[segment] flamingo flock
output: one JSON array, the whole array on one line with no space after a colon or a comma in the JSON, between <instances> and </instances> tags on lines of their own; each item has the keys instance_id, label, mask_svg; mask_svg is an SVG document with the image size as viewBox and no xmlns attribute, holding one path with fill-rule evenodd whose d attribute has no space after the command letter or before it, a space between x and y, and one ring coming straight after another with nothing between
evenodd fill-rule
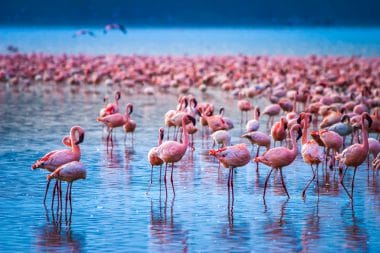
<instances>
[{"instance_id":1,"label":"flamingo flock","mask_svg":"<svg viewBox=\"0 0 380 253\"><path fill-rule=\"evenodd\" d=\"M0 81L26 88L34 82L50 82L73 85L106 85L115 88L114 102L107 103L108 97L104 98L104 105L96 119L108 129L107 141L112 139L113 129L122 127L125 133L134 133L137 123L131 118L134 108L131 103L126 104L124 114L119 104L120 96L132 88L148 96L155 96L159 93L174 89L178 94L177 104L162 116L162 125L158 130L158 143L153 144L147 158L151 166L150 186L153 181L153 166L165 166L164 182L167 183L167 170L170 165L170 182L175 196L174 178L175 164L179 163L187 153L195 151L194 139L212 137L213 146L208 153L229 170L227 187L230 196L233 191L235 169L239 167L250 167L250 162L256 163L256 170L269 167L263 190L264 200L271 175L279 172L284 193L290 197L283 174L292 169L292 165L299 154L310 167L310 178L305 180L305 187L300 195L304 198L311 183L315 180L317 193L319 188L319 168L324 173L338 173L341 186L352 202L354 198L355 175L359 166L366 161L375 170L379 168L380 102L380 60L376 58L346 57L321 57L317 56L303 57L234 56L186 57L162 56L153 57L141 56L66 56L52 56L41 54L0 55ZM83 140L83 130L79 127L73 127L68 138L63 139L63 144L71 149L52 151L31 166L50 171L44 199L45 203L51 178L56 180L55 190L60 198L60 181L69 182L66 195L71 202L71 184L75 179L85 178L86 174L81 163L79 145ZM231 108L226 105L215 104L204 95L217 88L221 89L228 96L236 100L236 109L241 112L240 119L230 119L224 114L231 112ZM348 167L354 168L350 191L346 185ZM240 125L242 135L232 136L230 129ZM233 137L240 139L233 144ZM265 151L260 152L260 147L265 147ZM246 145L252 145L251 152ZM77 178L70 178L71 172ZM196 93L204 94L197 98ZM301 144L297 141L302 137Z\"/></svg>"}]
</instances>

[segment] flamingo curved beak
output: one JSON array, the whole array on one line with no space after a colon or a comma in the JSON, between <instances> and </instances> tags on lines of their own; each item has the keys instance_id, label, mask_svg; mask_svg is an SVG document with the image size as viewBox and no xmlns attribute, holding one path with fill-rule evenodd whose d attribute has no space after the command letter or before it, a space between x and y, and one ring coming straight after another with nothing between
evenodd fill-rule
<instances>
[{"instance_id":1,"label":"flamingo curved beak","mask_svg":"<svg viewBox=\"0 0 380 253\"><path fill-rule=\"evenodd\" d=\"M84 133L82 133L79 135L79 139L76 143L75 141L75 145L77 145L83 142L84 138Z\"/></svg>"}]
</instances>

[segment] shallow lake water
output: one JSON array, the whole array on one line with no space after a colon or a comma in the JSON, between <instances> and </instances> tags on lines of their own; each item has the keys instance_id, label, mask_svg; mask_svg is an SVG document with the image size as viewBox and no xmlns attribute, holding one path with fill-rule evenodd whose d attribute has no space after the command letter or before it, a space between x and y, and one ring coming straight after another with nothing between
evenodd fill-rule
<instances>
[{"instance_id":1,"label":"shallow lake water","mask_svg":"<svg viewBox=\"0 0 380 253\"><path fill-rule=\"evenodd\" d=\"M229 251L286 252L305 251L309 252L364 251L376 252L380 245L380 176L368 172L365 165L359 167L355 183L354 203L352 207L349 200L332 171L327 175L320 174L320 195L318 199L315 184L311 185L305 202L300 194L312 172L299 155L294 163L284 169L285 180L291 198L287 200L278 175L270 180L265 205L262 198L264 183L269 168L261 164L257 174L253 162L236 170L235 179L235 198L233 210L228 208L227 187L228 170L222 168L218 169L218 163L207 154L212 145L210 139L202 139L200 133L196 134L195 151L188 150L182 161L175 165L174 176L175 198L170 184L158 184L159 170L154 168L154 184L147 194L150 177L150 166L147 160L147 153L157 142L158 128L163 126L163 116L166 111L175 107L177 95L174 91L154 96L144 96L137 90L122 90L121 104L123 109L127 102L133 103L135 108L133 117L137 125L133 146L129 138L125 144L122 129L116 129L113 146L107 147L101 125L95 120L101 107L103 95L112 95L113 87L91 86L87 89L52 85L33 85L26 89L2 85L0 97L0 252L46 252L95 252L124 251L176 252L183 251L202 252ZM73 210L70 222L66 222L67 215L52 211L49 204L44 209L43 200L47 172L43 170L32 171L31 166L34 161L49 151L62 148L61 140L73 125L80 125L86 130L85 139L81 145L83 162L88 170L87 179L73 182ZM205 96L194 92L200 101L213 101L217 107L226 106L226 115L234 121L235 127L232 131L232 143L247 142L240 138L240 117L235 100L221 92L210 90ZM255 99L250 101L263 107L266 101ZM352 169L347 176L347 185L352 175ZM265 131L265 117L261 128Z\"/></svg>"}]
</instances>

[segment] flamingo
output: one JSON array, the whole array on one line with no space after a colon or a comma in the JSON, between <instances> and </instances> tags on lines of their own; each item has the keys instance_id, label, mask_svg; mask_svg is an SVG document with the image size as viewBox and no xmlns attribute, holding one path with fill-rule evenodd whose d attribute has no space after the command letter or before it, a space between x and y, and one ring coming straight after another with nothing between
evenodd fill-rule
<instances>
[{"instance_id":1,"label":"flamingo","mask_svg":"<svg viewBox=\"0 0 380 253\"><path fill-rule=\"evenodd\" d=\"M105 108L106 113L105 114L103 117L106 116L120 112L119 111L119 101L121 97L121 95L120 91L116 91L114 95L115 102L113 103L109 103ZM102 115L99 116L102 117Z\"/></svg>"},{"instance_id":2,"label":"flamingo","mask_svg":"<svg viewBox=\"0 0 380 253\"><path fill-rule=\"evenodd\" d=\"M243 113L245 112L246 117L246 121L248 116L247 117L248 110L249 112L252 108L252 107L251 103L248 100L242 99L241 99L237 101L238 108L241 112L241 123L240 121L241 125L243 121Z\"/></svg>"},{"instance_id":3,"label":"flamingo","mask_svg":"<svg viewBox=\"0 0 380 253\"><path fill-rule=\"evenodd\" d=\"M284 147L278 147L270 149L261 156L254 158L254 162L260 162L266 165L271 167L271 169L267 176L265 181L263 198L265 202L265 198L266 190L269 178L271 174L274 169L279 169L281 177L282 184L287 195L289 199L290 198L284 181L282 172L282 168L289 165L296 159L298 151L297 141L302 135L301 125L297 124L291 128L291 137L292 147L291 149ZM298 136L296 140L295 133L298 130Z\"/></svg>"},{"instance_id":4,"label":"flamingo","mask_svg":"<svg viewBox=\"0 0 380 253\"><path fill-rule=\"evenodd\" d=\"M126 141L126 137L127 133L131 133L132 137L132 145L133 143L133 137L136 126L136 122L135 121L131 119L131 115L133 112L133 105L130 103L128 103L126 109L127 107L126 114L126 121L123 127L124 131L125 131L125 135L124 142Z\"/></svg>"},{"instance_id":5,"label":"flamingo","mask_svg":"<svg viewBox=\"0 0 380 253\"><path fill-rule=\"evenodd\" d=\"M162 165L164 161L158 157L158 148L162 143L164 136L164 128L161 127L159 130L159 134L158 143L157 147L153 147L148 153L148 159L151 165L151 178L149 188L151 187L153 178L153 166L160 166L160 182L161 180L161 173Z\"/></svg>"},{"instance_id":6,"label":"flamingo","mask_svg":"<svg viewBox=\"0 0 380 253\"><path fill-rule=\"evenodd\" d=\"M210 135L213 140L213 149L215 145L218 145L218 148L223 148L221 147L229 146L231 141L231 136L229 132L225 130L220 130L216 131Z\"/></svg>"},{"instance_id":7,"label":"flamingo","mask_svg":"<svg viewBox=\"0 0 380 253\"><path fill-rule=\"evenodd\" d=\"M105 34L111 30L115 29L119 30L124 34L128 33L127 32L126 28L121 24L114 23L112 24L107 24L104 29L103 32Z\"/></svg>"},{"instance_id":8,"label":"flamingo","mask_svg":"<svg viewBox=\"0 0 380 253\"><path fill-rule=\"evenodd\" d=\"M276 104L270 104L272 105L268 105L264 110L262 114L264 115L268 115L269 117L267 123L267 128L269 128L269 124L272 125L273 125L274 117L280 114L281 109L280 105Z\"/></svg>"},{"instance_id":9,"label":"flamingo","mask_svg":"<svg viewBox=\"0 0 380 253\"><path fill-rule=\"evenodd\" d=\"M369 169L370 161L370 155L372 155L374 160L380 152L380 142L377 140L373 138L368 138L369 146L369 151L367 159L367 169Z\"/></svg>"},{"instance_id":10,"label":"flamingo","mask_svg":"<svg viewBox=\"0 0 380 253\"><path fill-rule=\"evenodd\" d=\"M311 135L314 140L321 146L322 146L326 148L325 157L326 168L327 166L327 158L330 154L331 151L333 153L332 158L330 164L330 168L335 166L335 157L340 151L343 145L343 137L342 137L338 134L336 132L325 129L326 130L316 130L311 132Z\"/></svg>"},{"instance_id":11,"label":"flamingo","mask_svg":"<svg viewBox=\"0 0 380 253\"><path fill-rule=\"evenodd\" d=\"M73 126L70 130L70 138L64 137L62 141L65 146L71 146L71 149L55 150L48 153L38 160L31 166L33 170L38 168L45 169L51 172L55 171L58 167L64 164L68 163L72 161L79 161L80 159L81 153L80 149L79 144L83 142L84 138L84 129L79 126ZM50 183L48 180L46 187L44 198L44 205L46 202L46 198ZM78 140L76 134L78 134Z\"/></svg>"},{"instance_id":12,"label":"flamingo","mask_svg":"<svg viewBox=\"0 0 380 253\"><path fill-rule=\"evenodd\" d=\"M260 149L261 145L262 146L266 147L267 152L268 151L270 147L271 141L270 136L265 133L258 131L254 131L256 132L250 132L243 135L242 136L243 138L247 138L251 143L252 145L252 152L255 144L257 145L257 149L256 156L254 157L258 157ZM258 171L258 162L256 162L256 171Z\"/></svg>"},{"instance_id":13,"label":"flamingo","mask_svg":"<svg viewBox=\"0 0 380 253\"><path fill-rule=\"evenodd\" d=\"M116 113L103 117L98 117L96 121L101 122L107 126L109 130L107 138L107 142L114 128L118 127L122 127L127 122L128 118L128 114L130 110L130 107L128 107L129 103L128 106L127 104L125 116L120 113Z\"/></svg>"},{"instance_id":14,"label":"flamingo","mask_svg":"<svg viewBox=\"0 0 380 253\"><path fill-rule=\"evenodd\" d=\"M248 132L257 131L259 129L260 125L259 116L260 118L260 109L258 106L254 108L254 117L253 119L248 121L246 125L246 131Z\"/></svg>"},{"instance_id":15,"label":"flamingo","mask_svg":"<svg viewBox=\"0 0 380 253\"><path fill-rule=\"evenodd\" d=\"M273 125L271 129L271 134L274 141L274 148L277 140L278 141L282 142L286 137L287 121L285 118L286 117L281 117L280 121L279 121L274 124Z\"/></svg>"},{"instance_id":16,"label":"flamingo","mask_svg":"<svg viewBox=\"0 0 380 253\"><path fill-rule=\"evenodd\" d=\"M205 111L207 112L202 112L201 115L201 117L205 119L210 130L213 132L220 130L226 130L229 128L227 124L224 120L222 116L223 115L214 115L208 116L209 110ZM221 108L221 112L223 108Z\"/></svg>"},{"instance_id":17,"label":"flamingo","mask_svg":"<svg viewBox=\"0 0 380 253\"><path fill-rule=\"evenodd\" d=\"M317 190L319 194L318 175L318 168L319 164L323 161L323 152L317 142L313 140L307 140L307 132L309 119L311 123L311 114L309 113L301 113L304 121L302 137L302 145L301 152L303 159L306 163L310 165L313 175L312 179L308 182L304 189L302 193L302 197L305 198L306 196L306 192L310 184L314 181L315 177L317 177ZM316 165L316 173L314 170L313 165Z\"/></svg>"},{"instance_id":18,"label":"flamingo","mask_svg":"<svg viewBox=\"0 0 380 253\"><path fill-rule=\"evenodd\" d=\"M173 182L173 175L174 163L180 161L186 152L188 144L189 144L189 138L186 126L186 125L190 120L194 125L195 123L195 119L191 116L187 114L183 117L182 118L183 142L184 143L182 143L175 141L170 141L170 140L163 143L159 146L157 151L158 155L159 158L166 164L165 171L164 181L166 182L166 174L168 163L171 163L171 181L173 188L173 193L175 194Z\"/></svg>"},{"instance_id":19,"label":"flamingo","mask_svg":"<svg viewBox=\"0 0 380 253\"><path fill-rule=\"evenodd\" d=\"M92 37L96 37L95 36L94 32L93 32L89 30L82 29L77 31L72 35L73 38L85 35L88 35Z\"/></svg>"},{"instance_id":20,"label":"flamingo","mask_svg":"<svg viewBox=\"0 0 380 253\"><path fill-rule=\"evenodd\" d=\"M107 111L107 106L108 96L104 96L103 98L103 102L105 106L106 107L102 108L99 112L99 117L103 117L108 115L109 113L109 111Z\"/></svg>"},{"instance_id":21,"label":"flamingo","mask_svg":"<svg viewBox=\"0 0 380 253\"><path fill-rule=\"evenodd\" d=\"M86 171L85 167L81 162L77 161L74 161L64 164L59 167L54 171L47 176L48 183L52 178L54 178L58 180L66 181L68 183L66 193L65 209L67 210L67 202L69 199L70 207L71 212L72 210L72 183L77 180L82 179L86 179Z\"/></svg>"},{"instance_id":22,"label":"flamingo","mask_svg":"<svg viewBox=\"0 0 380 253\"><path fill-rule=\"evenodd\" d=\"M350 146L343 150L344 151L335 157L341 162L339 163L347 166L340 180L340 182L352 202L353 198L354 182L357 167L363 163L367 157L369 149L368 136L368 131L365 125L366 118L368 122L368 128L371 128L372 120L368 113L364 112L361 116L362 130L362 135L363 143L361 144L357 143ZM354 167L354 173L352 178L351 189L351 195L344 184L344 177L348 168L349 167Z\"/></svg>"},{"instance_id":23,"label":"flamingo","mask_svg":"<svg viewBox=\"0 0 380 253\"><path fill-rule=\"evenodd\" d=\"M249 163L251 158L250 153L244 143L240 143L233 146L227 146L217 150L210 150L209 153L210 155L215 156L224 167L229 169L229 175L227 184L228 188L228 198L230 201L230 189L232 190L231 195L232 193L232 200L234 201L233 178L234 169L238 167L242 167Z\"/></svg>"},{"instance_id":24,"label":"flamingo","mask_svg":"<svg viewBox=\"0 0 380 253\"><path fill-rule=\"evenodd\" d=\"M341 136L343 137L343 145L345 145L345 139L347 135L352 134L353 130L353 129L350 123L350 119L349 115L345 114L346 115L343 115L340 122L334 124L329 127L328 128L329 131L333 131L337 133Z\"/></svg>"}]
</instances>

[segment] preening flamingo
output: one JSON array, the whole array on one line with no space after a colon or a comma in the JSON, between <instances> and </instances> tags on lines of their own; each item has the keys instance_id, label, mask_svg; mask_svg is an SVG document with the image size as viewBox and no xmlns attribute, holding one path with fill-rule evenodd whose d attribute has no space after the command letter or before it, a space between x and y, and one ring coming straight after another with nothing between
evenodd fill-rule
<instances>
[{"instance_id":1,"label":"preening flamingo","mask_svg":"<svg viewBox=\"0 0 380 253\"><path fill-rule=\"evenodd\" d=\"M283 177L282 170L283 167L287 166L293 162L297 156L298 150L297 141L302 135L301 125L297 124L292 127L290 135L291 135L292 148L291 149L284 147L278 147L270 149L261 156L254 158L254 162L259 162L271 167L271 169L266 178L264 188L263 199L265 200L266 189L269 178L271 174L274 169L279 169L281 177L282 184L287 195L290 199ZM298 132L298 136L296 140L295 133Z\"/></svg>"},{"instance_id":2,"label":"preening flamingo","mask_svg":"<svg viewBox=\"0 0 380 253\"><path fill-rule=\"evenodd\" d=\"M340 182L350 199L353 200L354 181L357 168L359 166L364 162L367 157L369 149L368 136L368 132L367 128L365 124L365 120L369 121L368 122L368 127L369 129L372 123L372 120L368 113L364 112L361 116L362 130L362 135L363 143L361 144L357 143L350 146L345 149L342 153L337 155L336 158L341 162L339 163L347 166L340 180ZM351 189L351 195L344 184L344 177L348 168L349 167L354 167L354 173L352 178Z\"/></svg>"},{"instance_id":3,"label":"preening flamingo","mask_svg":"<svg viewBox=\"0 0 380 253\"><path fill-rule=\"evenodd\" d=\"M72 183L77 180L80 179L86 179L86 175L87 173L85 167L81 162L77 161L73 161L68 163L67 163L57 168L57 169L47 176L47 180L49 181L53 178L57 178L55 179L65 181L68 183L66 193L65 209L67 209L67 202L69 199L70 207L71 212L72 210Z\"/></svg>"},{"instance_id":4,"label":"preening flamingo","mask_svg":"<svg viewBox=\"0 0 380 253\"><path fill-rule=\"evenodd\" d=\"M151 176L149 189L151 187L153 178L153 166L160 166L160 182L161 180L161 173L162 165L164 162L163 160L159 158L158 153L158 148L162 143L164 136L164 128L161 127L159 130L158 145L150 150L148 154L148 159L151 165Z\"/></svg>"},{"instance_id":5,"label":"preening flamingo","mask_svg":"<svg viewBox=\"0 0 380 253\"><path fill-rule=\"evenodd\" d=\"M128 118L128 114L130 110L130 108L128 107L129 103L128 106L127 104L125 116L120 113L116 113L102 117L98 117L96 121L101 122L107 126L109 130L108 133L107 138L107 142L110 137L114 128L119 127L121 127L127 122Z\"/></svg>"},{"instance_id":6,"label":"preening flamingo","mask_svg":"<svg viewBox=\"0 0 380 253\"><path fill-rule=\"evenodd\" d=\"M44 156L35 162L32 166L33 170L38 168L45 169L51 172L55 171L58 167L70 162L75 161L79 161L80 159L81 153L80 149L79 144L83 142L84 138L84 129L79 126L73 126L70 131L70 140L66 137L61 141L67 146L71 146L71 149L57 150L52 151L48 153ZM46 201L46 198L50 183L48 180L46 187L44 198L44 205ZM78 137L76 136L78 133Z\"/></svg>"},{"instance_id":7,"label":"preening flamingo","mask_svg":"<svg viewBox=\"0 0 380 253\"><path fill-rule=\"evenodd\" d=\"M163 160L166 165L165 169L165 173L164 180L166 183L166 175L167 167L168 163L171 163L171 181L173 188L173 193L175 194L173 182L173 175L174 163L180 161L186 152L188 144L189 144L189 138L186 126L187 123L191 122L195 125L195 119L189 115L185 115L182 119L183 141L182 143L175 141L170 141L170 140L163 143L159 146L157 151L159 159Z\"/></svg>"},{"instance_id":8,"label":"preening flamingo","mask_svg":"<svg viewBox=\"0 0 380 253\"><path fill-rule=\"evenodd\" d=\"M100 117L103 117L111 114L118 113L119 111L119 101L121 97L121 95L120 91L116 91L114 94L114 99L115 99L114 103L110 103L106 105L105 110L105 115L100 115Z\"/></svg>"}]
</instances>

